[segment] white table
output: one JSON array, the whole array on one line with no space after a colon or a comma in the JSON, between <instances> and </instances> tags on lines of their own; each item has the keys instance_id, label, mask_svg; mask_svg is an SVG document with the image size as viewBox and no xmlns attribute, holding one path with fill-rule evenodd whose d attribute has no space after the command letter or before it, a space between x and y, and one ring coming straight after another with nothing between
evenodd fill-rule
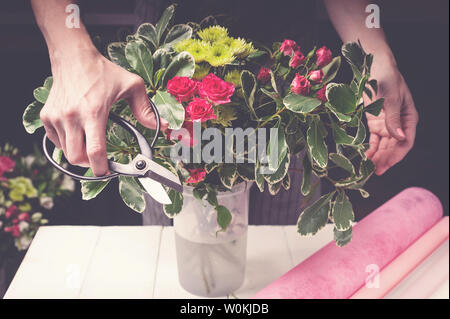
<instances>
[{"instance_id":1,"label":"white table","mask_svg":"<svg viewBox=\"0 0 450 319\"><path fill-rule=\"evenodd\" d=\"M131 226L105 227L83 226L48 226L40 228L4 298L199 298L185 291L178 283L173 227L151 226ZM297 234L295 226L250 226L248 236L248 257L245 283L235 294L239 298L251 297L258 291L332 240L332 225L328 225L314 237L301 237ZM436 298L448 298L448 289L441 288L432 296Z\"/></svg>"}]
</instances>

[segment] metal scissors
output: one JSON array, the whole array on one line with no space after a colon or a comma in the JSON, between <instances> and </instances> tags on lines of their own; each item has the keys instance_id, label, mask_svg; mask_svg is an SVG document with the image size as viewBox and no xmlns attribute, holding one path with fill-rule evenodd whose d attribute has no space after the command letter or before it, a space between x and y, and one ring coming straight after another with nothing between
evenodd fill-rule
<instances>
[{"instance_id":1,"label":"metal scissors","mask_svg":"<svg viewBox=\"0 0 450 319\"><path fill-rule=\"evenodd\" d=\"M127 164L123 164L108 160L110 170L111 174L99 177L94 177L78 175L65 168L55 161L48 151L49 140L46 133L43 138L43 150L46 157L51 164L58 170L74 179L82 181L102 181L114 178L120 176L128 176L137 177L141 184L150 196L160 203L165 204L170 204L172 203L166 191L162 185L169 187L179 192L183 192L183 187L178 176L159 164L152 160L153 148L157 140L160 130L160 117L157 109L153 102L149 99L150 105L153 111L157 125L155 135L150 145L148 143L146 139L133 125L114 113L110 113L109 118L133 135L136 139L140 149L140 153L131 161Z\"/></svg>"}]
</instances>

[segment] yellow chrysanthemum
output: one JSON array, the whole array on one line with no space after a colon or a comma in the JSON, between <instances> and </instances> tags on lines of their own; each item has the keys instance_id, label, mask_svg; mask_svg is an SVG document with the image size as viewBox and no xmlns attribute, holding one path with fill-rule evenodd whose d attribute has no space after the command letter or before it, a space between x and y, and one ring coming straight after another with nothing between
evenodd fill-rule
<instances>
[{"instance_id":1,"label":"yellow chrysanthemum","mask_svg":"<svg viewBox=\"0 0 450 319\"><path fill-rule=\"evenodd\" d=\"M208 53L209 47L210 45L207 43L199 40L195 40L184 50L190 53L194 58L195 62L198 63L205 61L206 58Z\"/></svg>"},{"instance_id":2,"label":"yellow chrysanthemum","mask_svg":"<svg viewBox=\"0 0 450 319\"><path fill-rule=\"evenodd\" d=\"M232 121L238 118L237 117L235 110L230 106L224 105L220 105L215 107L215 109L216 119L210 120L213 122L211 123L219 124L225 127L229 127L232 126Z\"/></svg>"},{"instance_id":3,"label":"yellow chrysanthemum","mask_svg":"<svg viewBox=\"0 0 450 319\"><path fill-rule=\"evenodd\" d=\"M251 42L247 42L243 47L243 48L238 51L240 52L235 51L235 56L241 59L243 59L247 57L251 54L255 52L256 52L256 50Z\"/></svg>"},{"instance_id":4,"label":"yellow chrysanthemum","mask_svg":"<svg viewBox=\"0 0 450 319\"><path fill-rule=\"evenodd\" d=\"M216 25L217 26L212 26L204 29L197 32L197 34L202 40L211 42L215 42L227 37L228 37L228 30L224 27L223 27Z\"/></svg>"},{"instance_id":5,"label":"yellow chrysanthemum","mask_svg":"<svg viewBox=\"0 0 450 319\"><path fill-rule=\"evenodd\" d=\"M216 43L211 46L211 47L208 51L208 55L206 59L207 62L212 66L217 67L232 63L235 59L233 53L230 49L230 48L222 44Z\"/></svg>"},{"instance_id":6,"label":"yellow chrysanthemum","mask_svg":"<svg viewBox=\"0 0 450 319\"><path fill-rule=\"evenodd\" d=\"M240 75L241 75L239 71L237 70L232 70L225 75L224 79L225 81L233 83L236 88L238 88L241 86Z\"/></svg>"},{"instance_id":7,"label":"yellow chrysanthemum","mask_svg":"<svg viewBox=\"0 0 450 319\"><path fill-rule=\"evenodd\" d=\"M185 51L188 47L196 41L196 40L191 38L189 39L183 40L176 43L173 48L177 52L181 52Z\"/></svg>"},{"instance_id":8,"label":"yellow chrysanthemum","mask_svg":"<svg viewBox=\"0 0 450 319\"><path fill-rule=\"evenodd\" d=\"M201 80L202 79L208 74L211 67L209 64L196 64L195 67L195 72L193 76L193 79L197 80Z\"/></svg>"}]
</instances>

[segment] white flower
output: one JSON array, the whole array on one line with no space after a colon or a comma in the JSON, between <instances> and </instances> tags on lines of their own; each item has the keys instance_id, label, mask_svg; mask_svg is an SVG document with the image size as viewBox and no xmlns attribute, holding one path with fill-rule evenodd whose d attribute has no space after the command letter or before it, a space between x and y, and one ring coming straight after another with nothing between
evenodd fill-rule
<instances>
[{"instance_id":1,"label":"white flower","mask_svg":"<svg viewBox=\"0 0 450 319\"><path fill-rule=\"evenodd\" d=\"M75 190L75 183L73 179L66 175L64 175L63 180L61 185L61 189L64 190L66 190L72 192Z\"/></svg>"},{"instance_id":2,"label":"white flower","mask_svg":"<svg viewBox=\"0 0 450 319\"><path fill-rule=\"evenodd\" d=\"M42 213L38 212L37 212L33 214L31 218L32 222L36 223L37 222L40 220L41 220L42 216Z\"/></svg>"},{"instance_id":3,"label":"white flower","mask_svg":"<svg viewBox=\"0 0 450 319\"><path fill-rule=\"evenodd\" d=\"M28 236L23 236L15 240L15 246L16 246L18 250L24 250L28 248L31 242L31 238L28 238Z\"/></svg>"},{"instance_id":4,"label":"white flower","mask_svg":"<svg viewBox=\"0 0 450 319\"><path fill-rule=\"evenodd\" d=\"M31 166L35 160L34 156L30 155L29 155L25 157L25 162L27 166L27 167L31 167Z\"/></svg>"},{"instance_id":5,"label":"white flower","mask_svg":"<svg viewBox=\"0 0 450 319\"><path fill-rule=\"evenodd\" d=\"M20 221L18 225L19 226L19 230L21 233L25 230L29 228L29 223L25 221Z\"/></svg>"},{"instance_id":6,"label":"white flower","mask_svg":"<svg viewBox=\"0 0 450 319\"><path fill-rule=\"evenodd\" d=\"M49 197L41 197L40 200L40 205L44 208L48 210L52 209L54 205L53 198Z\"/></svg>"}]
</instances>

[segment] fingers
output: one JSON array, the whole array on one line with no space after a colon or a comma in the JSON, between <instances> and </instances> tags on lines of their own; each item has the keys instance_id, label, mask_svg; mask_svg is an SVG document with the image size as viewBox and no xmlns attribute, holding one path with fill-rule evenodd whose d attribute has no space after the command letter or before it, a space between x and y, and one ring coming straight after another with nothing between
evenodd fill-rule
<instances>
[{"instance_id":1,"label":"fingers","mask_svg":"<svg viewBox=\"0 0 450 319\"><path fill-rule=\"evenodd\" d=\"M92 170L95 176L103 176L107 174L109 170L108 165L106 150L106 120L100 119L97 121L90 121L85 124L86 144L86 150L88 159Z\"/></svg>"},{"instance_id":2,"label":"fingers","mask_svg":"<svg viewBox=\"0 0 450 319\"><path fill-rule=\"evenodd\" d=\"M50 140L55 146L56 148L61 149L62 149L61 143L60 143L58 135L56 131L53 127L53 126L49 120L44 120L41 115L41 119L43 123L47 136Z\"/></svg>"},{"instance_id":3,"label":"fingers","mask_svg":"<svg viewBox=\"0 0 450 319\"><path fill-rule=\"evenodd\" d=\"M84 131L82 130L80 125L74 124L67 124L65 127L66 140L65 147L65 154L68 161L73 165L85 167L89 167L89 160L86 152L86 148L84 138Z\"/></svg>"},{"instance_id":4,"label":"fingers","mask_svg":"<svg viewBox=\"0 0 450 319\"><path fill-rule=\"evenodd\" d=\"M140 77L134 78L131 86L128 91L124 97L127 101L134 115L139 122L146 127L153 129L157 128L156 127L156 122L155 115L152 111L146 92L144 81ZM168 122L161 118L161 130L165 131L168 127Z\"/></svg>"},{"instance_id":5,"label":"fingers","mask_svg":"<svg viewBox=\"0 0 450 319\"><path fill-rule=\"evenodd\" d=\"M402 101L398 100L393 101L392 99L386 99L385 104L383 108L385 112L386 116L385 120L386 122L386 127L390 135L396 139L400 141L405 140L406 137L401 124L401 113Z\"/></svg>"},{"instance_id":6,"label":"fingers","mask_svg":"<svg viewBox=\"0 0 450 319\"><path fill-rule=\"evenodd\" d=\"M377 134L373 133L370 134L369 144L369 148L366 152L366 156L370 159L371 159L373 155L377 152L379 144L380 138Z\"/></svg>"}]
</instances>

